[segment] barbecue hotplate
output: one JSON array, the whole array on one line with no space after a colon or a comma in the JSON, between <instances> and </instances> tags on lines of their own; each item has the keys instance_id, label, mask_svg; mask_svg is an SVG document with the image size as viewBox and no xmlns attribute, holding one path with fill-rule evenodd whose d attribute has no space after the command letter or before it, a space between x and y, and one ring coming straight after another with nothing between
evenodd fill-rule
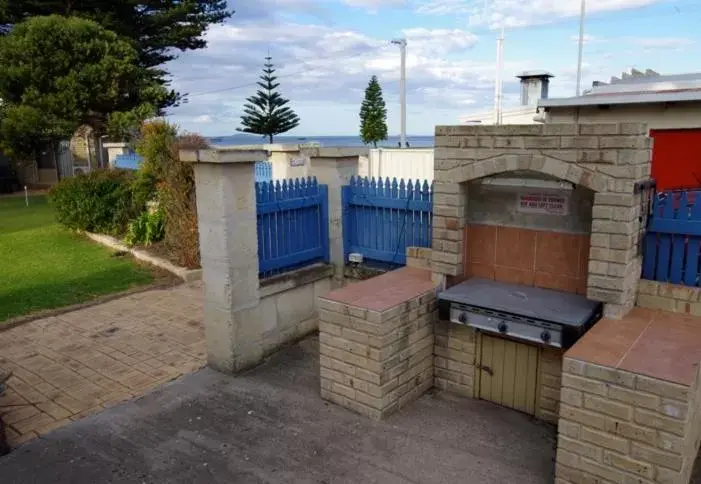
<instances>
[{"instance_id":1,"label":"barbecue hotplate","mask_svg":"<svg viewBox=\"0 0 701 484\"><path fill-rule=\"evenodd\" d=\"M569 347L591 327L602 315L602 303L587 300L584 296L564 292L481 279L470 279L439 294L439 315L441 319L474 327L479 330L498 333L511 337L564 348Z\"/></svg>"},{"instance_id":2,"label":"barbecue hotplate","mask_svg":"<svg viewBox=\"0 0 701 484\"><path fill-rule=\"evenodd\" d=\"M527 286L480 279L471 279L442 292L441 297L457 303L493 310L568 326L580 326L586 324L600 303L587 300L584 296L575 294Z\"/></svg>"}]
</instances>

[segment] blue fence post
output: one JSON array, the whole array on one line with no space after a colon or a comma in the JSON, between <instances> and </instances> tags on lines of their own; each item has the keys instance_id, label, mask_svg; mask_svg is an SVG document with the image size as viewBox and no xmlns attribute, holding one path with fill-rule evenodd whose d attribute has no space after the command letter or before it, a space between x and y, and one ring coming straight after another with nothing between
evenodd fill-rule
<instances>
[{"instance_id":1,"label":"blue fence post","mask_svg":"<svg viewBox=\"0 0 701 484\"><path fill-rule=\"evenodd\" d=\"M350 202L351 186L342 186L341 189L342 211L342 227L343 239L344 261L348 263L348 254L350 253L351 241L351 217Z\"/></svg>"},{"instance_id":2,"label":"blue fence post","mask_svg":"<svg viewBox=\"0 0 701 484\"><path fill-rule=\"evenodd\" d=\"M330 262L329 219L329 210L328 189L328 185L318 185L318 192L320 199L320 239L324 262L328 263Z\"/></svg>"}]
</instances>

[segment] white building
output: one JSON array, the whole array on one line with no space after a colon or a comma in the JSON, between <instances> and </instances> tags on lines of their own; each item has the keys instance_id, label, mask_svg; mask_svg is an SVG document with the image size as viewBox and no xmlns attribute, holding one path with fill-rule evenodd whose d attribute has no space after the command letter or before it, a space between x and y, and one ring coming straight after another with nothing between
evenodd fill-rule
<instances>
[{"instance_id":1,"label":"white building","mask_svg":"<svg viewBox=\"0 0 701 484\"><path fill-rule=\"evenodd\" d=\"M515 77L520 78L521 92L521 102L519 106L505 109L502 109L502 124L533 124L537 122L542 122L535 119L538 109L538 103L539 99L548 99L549 83L550 78L555 77L550 73L543 70L525 71ZM466 124L495 124L496 115L495 110L492 110L460 116L459 121Z\"/></svg>"}]
</instances>

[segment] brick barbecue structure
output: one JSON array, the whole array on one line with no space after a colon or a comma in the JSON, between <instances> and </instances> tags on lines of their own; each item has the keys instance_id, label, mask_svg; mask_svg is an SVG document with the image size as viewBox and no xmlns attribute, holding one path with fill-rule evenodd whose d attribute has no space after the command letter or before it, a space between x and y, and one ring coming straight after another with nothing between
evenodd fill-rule
<instances>
[{"instance_id":1,"label":"brick barbecue structure","mask_svg":"<svg viewBox=\"0 0 701 484\"><path fill-rule=\"evenodd\" d=\"M436 128L435 169L432 248L409 248L407 258L409 267L335 291L320 299L321 380L323 397L371 417L382 418L432 386L464 396L489 400L559 425L556 471L557 484L604 483L688 483L701 440L701 319L661 310L695 313L701 300L694 290L640 280L642 258L639 245L644 229L645 194L638 185L650 178L650 141L645 124L617 124L498 126L440 126ZM439 319L434 309L436 295L472 278L577 294L603 304L603 318L570 347L561 348L487 334L472 327ZM564 187L568 195L554 195L554 206L531 210L529 186ZM502 189L515 181L523 185ZM425 358L432 347L432 361Z\"/></svg>"}]
</instances>

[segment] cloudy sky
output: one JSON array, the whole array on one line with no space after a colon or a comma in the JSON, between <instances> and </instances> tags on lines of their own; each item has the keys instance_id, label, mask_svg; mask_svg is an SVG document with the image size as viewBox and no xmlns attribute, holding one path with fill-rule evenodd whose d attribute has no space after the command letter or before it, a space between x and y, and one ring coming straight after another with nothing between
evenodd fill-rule
<instances>
[{"instance_id":1,"label":"cloudy sky","mask_svg":"<svg viewBox=\"0 0 701 484\"><path fill-rule=\"evenodd\" d=\"M506 26L504 77L505 107L518 104L518 83L512 76L527 69L547 69L557 76L551 82L551 97L574 95L580 0L230 0L230 6L237 11L225 25L213 26L207 34L208 49L186 53L168 66L173 75L173 88L189 95L189 102L171 111L170 118L184 129L212 136L235 134L245 98L251 95L265 57L269 52L278 69L282 94L290 99L302 122L292 135L355 135L358 131L358 111L368 79L372 74L379 76L388 106L390 135L399 133L399 49L389 43L394 38L405 37L408 42L407 84L408 100L407 130L410 135L432 134L435 124L457 124L459 115L485 111L493 104L497 30L502 24ZM650 68L664 74L701 71L701 4L696 0L587 0L588 9L584 63L584 87L634 67L642 70Z\"/></svg>"}]
</instances>

